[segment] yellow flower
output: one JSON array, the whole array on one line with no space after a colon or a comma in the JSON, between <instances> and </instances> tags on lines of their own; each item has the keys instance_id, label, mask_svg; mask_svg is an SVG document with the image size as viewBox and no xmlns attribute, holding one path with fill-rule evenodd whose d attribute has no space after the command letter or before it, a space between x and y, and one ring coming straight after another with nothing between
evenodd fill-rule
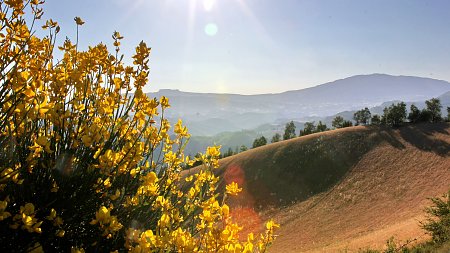
<instances>
[{"instance_id":1,"label":"yellow flower","mask_svg":"<svg viewBox=\"0 0 450 253\"><path fill-rule=\"evenodd\" d=\"M59 237L64 237L65 233L65 231L61 229L59 231L58 229L55 235Z\"/></svg>"},{"instance_id":2,"label":"yellow flower","mask_svg":"<svg viewBox=\"0 0 450 253\"><path fill-rule=\"evenodd\" d=\"M116 216L111 216L111 219L109 224L109 228L108 228L111 232L115 232L120 230L123 226L119 221L118 221Z\"/></svg>"},{"instance_id":3,"label":"yellow flower","mask_svg":"<svg viewBox=\"0 0 450 253\"><path fill-rule=\"evenodd\" d=\"M23 1L19 0L5 0L5 4L14 9L22 9L23 7Z\"/></svg>"},{"instance_id":4,"label":"yellow flower","mask_svg":"<svg viewBox=\"0 0 450 253\"><path fill-rule=\"evenodd\" d=\"M226 229L222 231L221 234L221 238L224 242L225 241L229 240L230 235L230 231Z\"/></svg>"},{"instance_id":5,"label":"yellow flower","mask_svg":"<svg viewBox=\"0 0 450 253\"><path fill-rule=\"evenodd\" d=\"M96 213L96 219L93 220L89 223L92 225L99 224L104 233L102 234L108 238L111 238L112 234L120 230L123 226L118 220L116 216L114 216L110 215L110 210L104 206L102 206Z\"/></svg>"},{"instance_id":6,"label":"yellow flower","mask_svg":"<svg viewBox=\"0 0 450 253\"><path fill-rule=\"evenodd\" d=\"M229 209L228 205L224 204L221 209L222 213L222 214L224 217L228 217L229 215L230 210Z\"/></svg>"},{"instance_id":7,"label":"yellow flower","mask_svg":"<svg viewBox=\"0 0 450 253\"><path fill-rule=\"evenodd\" d=\"M82 25L85 23L80 17L75 17L74 20L76 23L76 24L81 26Z\"/></svg>"},{"instance_id":8,"label":"yellow flower","mask_svg":"<svg viewBox=\"0 0 450 253\"><path fill-rule=\"evenodd\" d=\"M36 94L35 93L31 88L26 88L23 93L29 98L31 98L35 97Z\"/></svg>"},{"instance_id":9,"label":"yellow flower","mask_svg":"<svg viewBox=\"0 0 450 253\"><path fill-rule=\"evenodd\" d=\"M43 147L47 145L48 141L46 137L44 136L39 136L37 140L36 141L37 144Z\"/></svg>"},{"instance_id":10,"label":"yellow flower","mask_svg":"<svg viewBox=\"0 0 450 253\"><path fill-rule=\"evenodd\" d=\"M182 125L182 121L180 118L177 123L176 123L174 128L174 132L182 137L187 137L189 136L188 132L187 127Z\"/></svg>"},{"instance_id":11,"label":"yellow flower","mask_svg":"<svg viewBox=\"0 0 450 253\"><path fill-rule=\"evenodd\" d=\"M115 200L119 198L120 196L120 191L117 189L115 193L115 194L110 196L110 199L114 201Z\"/></svg>"},{"instance_id":12,"label":"yellow flower","mask_svg":"<svg viewBox=\"0 0 450 253\"><path fill-rule=\"evenodd\" d=\"M71 253L83 253L86 251L82 248L72 247L71 249Z\"/></svg>"},{"instance_id":13,"label":"yellow flower","mask_svg":"<svg viewBox=\"0 0 450 253\"><path fill-rule=\"evenodd\" d=\"M96 219L92 220L91 223L93 225L98 223L103 224L109 223L110 219L110 213L109 209L104 206L102 206L96 213Z\"/></svg>"},{"instance_id":14,"label":"yellow flower","mask_svg":"<svg viewBox=\"0 0 450 253\"><path fill-rule=\"evenodd\" d=\"M36 143L40 146L44 148L44 149L47 153L51 153L52 151L50 149L50 143L47 137L45 136L39 136L36 141Z\"/></svg>"},{"instance_id":15,"label":"yellow flower","mask_svg":"<svg viewBox=\"0 0 450 253\"><path fill-rule=\"evenodd\" d=\"M239 188L237 183L233 182L230 184L226 185L226 193L231 195L235 196L240 192L242 191L242 188Z\"/></svg>"},{"instance_id":16,"label":"yellow flower","mask_svg":"<svg viewBox=\"0 0 450 253\"><path fill-rule=\"evenodd\" d=\"M78 111L82 111L85 110L85 105L83 104L76 104L73 106L74 110Z\"/></svg>"},{"instance_id":17,"label":"yellow flower","mask_svg":"<svg viewBox=\"0 0 450 253\"><path fill-rule=\"evenodd\" d=\"M58 192L59 188L56 182L53 182L51 190L51 192Z\"/></svg>"},{"instance_id":18,"label":"yellow flower","mask_svg":"<svg viewBox=\"0 0 450 253\"><path fill-rule=\"evenodd\" d=\"M252 243L251 242L247 242L244 247L243 253L250 253L254 252L254 248L253 250L254 247Z\"/></svg>"},{"instance_id":19,"label":"yellow flower","mask_svg":"<svg viewBox=\"0 0 450 253\"><path fill-rule=\"evenodd\" d=\"M30 227L34 224L33 219L32 217L27 215L23 213L22 216L22 221L25 226L26 227Z\"/></svg>"},{"instance_id":20,"label":"yellow flower","mask_svg":"<svg viewBox=\"0 0 450 253\"><path fill-rule=\"evenodd\" d=\"M158 181L158 178L155 172L153 172L153 171L149 173L143 177L143 181L144 185L149 185L153 184Z\"/></svg>"},{"instance_id":21,"label":"yellow flower","mask_svg":"<svg viewBox=\"0 0 450 253\"><path fill-rule=\"evenodd\" d=\"M7 199L3 200L5 201L0 201L0 221L1 221L11 216L11 214L9 212L5 211L7 207L8 203Z\"/></svg>"},{"instance_id":22,"label":"yellow flower","mask_svg":"<svg viewBox=\"0 0 450 253\"><path fill-rule=\"evenodd\" d=\"M55 221L54 219L54 224L57 226L61 226L63 223L63 221L61 217L56 217Z\"/></svg>"},{"instance_id":23,"label":"yellow flower","mask_svg":"<svg viewBox=\"0 0 450 253\"><path fill-rule=\"evenodd\" d=\"M103 184L106 188L110 188L112 186L109 176L103 183Z\"/></svg>"},{"instance_id":24,"label":"yellow flower","mask_svg":"<svg viewBox=\"0 0 450 253\"><path fill-rule=\"evenodd\" d=\"M207 147L206 154L208 156L215 157L215 158L220 156L220 146L215 146L211 147Z\"/></svg>"},{"instance_id":25,"label":"yellow flower","mask_svg":"<svg viewBox=\"0 0 450 253\"><path fill-rule=\"evenodd\" d=\"M47 103L46 99L45 101L44 99L43 104L42 102L39 106L39 114L42 115L43 115L49 111L50 107Z\"/></svg>"},{"instance_id":26,"label":"yellow flower","mask_svg":"<svg viewBox=\"0 0 450 253\"><path fill-rule=\"evenodd\" d=\"M52 208L50 211L50 212L49 216L45 217L49 220L53 220L55 219L57 214L55 209Z\"/></svg>"},{"instance_id":27,"label":"yellow flower","mask_svg":"<svg viewBox=\"0 0 450 253\"><path fill-rule=\"evenodd\" d=\"M167 97L163 96L160 98L160 102L163 109L165 108L169 108L170 107L169 103L169 99Z\"/></svg>"},{"instance_id":28,"label":"yellow flower","mask_svg":"<svg viewBox=\"0 0 450 253\"><path fill-rule=\"evenodd\" d=\"M86 135L84 135L81 137L83 144L87 147L88 147L92 144L93 140L90 136Z\"/></svg>"},{"instance_id":29,"label":"yellow flower","mask_svg":"<svg viewBox=\"0 0 450 253\"><path fill-rule=\"evenodd\" d=\"M273 220L269 220L266 224L266 229L269 230L273 230L275 228L279 228L279 224L275 223Z\"/></svg>"},{"instance_id":30,"label":"yellow flower","mask_svg":"<svg viewBox=\"0 0 450 253\"><path fill-rule=\"evenodd\" d=\"M32 253L44 253L44 251L41 244L38 242L34 244L35 245L31 247L27 252Z\"/></svg>"},{"instance_id":31,"label":"yellow flower","mask_svg":"<svg viewBox=\"0 0 450 253\"><path fill-rule=\"evenodd\" d=\"M34 213L35 208L33 204L31 203L26 203L25 206L21 206L20 208L21 212L27 215L30 215Z\"/></svg>"},{"instance_id":32,"label":"yellow flower","mask_svg":"<svg viewBox=\"0 0 450 253\"><path fill-rule=\"evenodd\" d=\"M163 213L159 221L159 225L162 227L166 227L170 225L170 217L166 212L164 213Z\"/></svg>"},{"instance_id":33,"label":"yellow flower","mask_svg":"<svg viewBox=\"0 0 450 253\"><path fill-rule=\"evenodd\" d=\"M41 17L41 0L5 0L5 8L0 8L0 21L8 25L0 33L0 44L6 45L0 51L0 68L8 70L11 65L13 70L0 77L4 94L0 99L0 126L0 139L5 140L0 148L8 159L0 167L0 190L4 196L12 196L0 202L0 220L7 224L4 229L16 229L7 234L13 237L21 233L31 233L27 235L33 243L25 251L42 252L43 248L38 242L43 239L56 240L60 237L73 238L75 229L64 229L78 225L83 230L100 230L92 235L92 243L74 242L71 252L79 253L97 248L103 248L102 244L117 243L117 238L124 238L125 244L117 245L118 251L128 250L136 253L159 251L190 252L247 252L258 251L257 245L266 248L274 238L273 230L279 225L273 222L266 224L267 230L257 242L249 235L246 242L241 242L239 236L241 228L232 222L230 208L227 204L217 202L219 178L211 171L219 166L220 146L209 147L205 153L192 160L184 155L185 139L189 138L188 130L181 120L172 126L167 119L165 111L170 105L168 97L152 98L143 92L149 78L149 57L151 49L143 41L137 46L131 66L125 66L119 47L123 37L116 31L113 35L114 52L109 51L105 44L90 46L84 51L68 39L60 45L61 55L56 62L53 52L56 46L50 37L39 38L40 31L30 31L27 20ZM71 224L75 221L68 217L63 222L62 213L52 208L63 205L60 200L70 195L83 196L74 192L60 192L64 183L72 184L69 172L76 169L81 174L96 176L97 181L86 180L76 191L92 192L97 209L90 214L92 227L85 228L86 224ZM40 191L34 192L35 196L21 196L46 186L47 191L58 192L61 198L42 198L39 203L22 203L21 199L40 198ZM205 169L185 178L181 171L187 165L193 165L195 161L203 162ZM57 23L50 19L42 26L55 36L60 29ZM235 182L226 186L226 194L235 195L242 190ZM26 163L20 164L7 157L26 153ZM44 174L55 168L63 172L60 176L48 178ZM74 17L77 28L85 23L80 17ZM129 219L144 217L143 224L137 224ZM129 228L125 233L122 223L142 229ZM23 16L27 10L31 10L30 17ZM50 233L48 239L38 233Z\"/></svg>"}]
</instances>

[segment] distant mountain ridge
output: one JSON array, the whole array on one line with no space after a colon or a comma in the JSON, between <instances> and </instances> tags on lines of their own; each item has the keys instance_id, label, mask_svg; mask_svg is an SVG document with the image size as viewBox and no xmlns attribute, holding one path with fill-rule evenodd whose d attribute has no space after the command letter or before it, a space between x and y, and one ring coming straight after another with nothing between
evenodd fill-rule
<instances>
[{"instance_id":1,"label":"distant mountain ridge","mask_svg":"<svg viewBox=\"0 0 450 253\"><path fill-rule=\"evenodd\" d=\"M250 147L255 139L261 136L265 136L270 141L271 137L276 133L283 134L286 121L272 124L264 124L252 129L244 130L228 130L213 136L193 136L186 148L186 151L191 154L204 151L209 146L216 144L222 145L222 150L225 151L229 148L233 150L243 145ZM336 114L323 117L304 117L301 122L294 121L296 128L296 135L304 126L304 122L313 122L316 124L320 121L331 129L332 121L336 116L340 116L347 120L353 121L353 116L356 110L347 110ZM446 108L450 106L450 91L437 97L440 101L442 106L441 112L443 117L447 117L447 112ZM384 108L390 106L391 104L400 102L400 100L396 100L394 101L389 101L373 107L369 107L370 111L373 115L377 114L382 116ZM411 105L414 104L420 109L426 108L425 100L420 101L402 101L406 103L408 112Z\"/></svg>"},{"instance_id":2,"label":"distant mountain ridge","mask_svg":"<svg viewBox=\"0 0 450 253\"><path fill-rule=\"evenodd\" d=\"M323 117L347 110L355 110L364 106L371 107L378 105L386 101L400 100L407 101L423 101L432 97L436 97L450 91L450 83L446 81L420 77L404 76L395 76L383 74L371 74L369 75L358 75L330 82L306 89L287 91L282 93L253 95L203 93L186 92L175 90L162 90L152 93L148 93L148 96L153 97L167 96L170 100L172 108L165 114L171 119L183 119L193 135L211 136L224 131L233 131L245 129L251 129L263 124L285 122L291 120L298 120L312 116Z\"/></svg>"},{"instance_id":3,"label":"distant mountain ridge","mask_svg":"<svg viewBox=\"0 0 450 253\"><path fill-rule=\"evenodd\" d=\"M358 75L330 82L313 87L301 90L284 92L284 94L294 94L308 102L318 101L323 102L342 102L343 100L352 99L356 101L364 101L378 103L391 100L403 100L414 101L427 99L430 95L435 96L440 95L448 89L450 83L446 81L422 77L406 76L395 76L384 74L373 74L369 75Z\"/></svg>"}]
</instances>

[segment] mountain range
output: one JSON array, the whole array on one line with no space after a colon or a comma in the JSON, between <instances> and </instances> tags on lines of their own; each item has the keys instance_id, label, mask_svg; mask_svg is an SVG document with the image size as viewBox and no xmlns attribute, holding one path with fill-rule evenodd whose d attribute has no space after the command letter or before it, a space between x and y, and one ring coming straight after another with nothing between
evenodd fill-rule
<instances>
[{"instance_id":1,"label":"mountain range","mask_svg":"<svg viewBox=\"0 0 450 253\"><path fill-rule=\"evenodd\" d=\"M190 129L190 133L195 136L211 136L226 131L237 131L245 129L251 129L267 123L278 123L293 120L300 120L304 118L313 116L322 117L333 115L342 111L359 109L366 106L370 107L377 106L387 101L397 100L408 101L423 101L432 97L436 97L450 91L450 83L446 81L427 78L407 76L395 76L383 74L371 74L369 75L359 75L346 78L304 89L288 91L282 93L251 95L204 93L197 93L163 89L153 93L147 93L151 97L159 97L164 95L169 98L172 107L166 114L169 119L176 120L181 117Z\"/></svg>"},{"instance_id":2,"label":"mountain range","mask_svg":"<svg viewBox=\"0 0 450 253\"><path fill-rule=\"evenodd\" d=\"M270 139L273 134L282 132L286 123L293 120L298 130L303 127L303 122L320 120L330 126L332 120L336 115L340 115L349 120L352 118L354 111L366 107L370 108L372 113L381 114L384 107L398 101L406 101L408 106L414 102L419 108L424 107L424 101L434 97L440 97L443 106L450 106L450 83L446 81L420 77L406 76L395 76L383 74L372 74L368 75L358 75L304 89L288 91L282 93L251 95L204 93L185 92L177 90L164 89L147 95L151 97L167 96L172 107L165 114L171 122L176 122L180 117L187 126L192 137L186 149L186 153L193 154L202 151L208 146L215 144L221 144L224 150L230 148L234 149L242 145L250 146L256 137L263 135Z\"/></svg>"}]
</instances>

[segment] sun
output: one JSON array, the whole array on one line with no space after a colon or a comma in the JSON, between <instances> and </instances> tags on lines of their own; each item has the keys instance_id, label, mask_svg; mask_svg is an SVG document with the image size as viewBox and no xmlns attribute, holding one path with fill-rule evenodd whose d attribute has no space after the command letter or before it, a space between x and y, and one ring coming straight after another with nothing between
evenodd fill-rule
<instances>
[{"instance_id":1,"label":"sun","mask_svg":"<svg viewBox=\"0 0 450 253\"><path fill-rule=\"evenodd\" d=\"M272 41L270 37L262 24L254 14L250 7L247 5L246 0L231 0L227 1L209 0L188 0L189 5L188 12L189 13L187 25L188 25L188 44L192 41L194 30L198 28L196 25L196 16L201 15L206 15L210 19L200 26L203 27L204 34L212 38L219 34L221 30L221 25L227 25L222 22L218 22L223 11L229 8L219 8L219 5L226 5L235 4L238 10L244 13L244 14L253 24L255 28L261 35L264 39L268 41ZM168 1L177 1L175 0L165 0Z\"/></svg>"},{"instance_id":2,"label":"sun","mask_svg":"<svg viewBox=\"0 0 450 253\"><path fill-rule=\"evenodd\" d=\"M203 4L204 10L209 12L210 11L211 11L215 4L216 0L202 0Z\"/></svg>"}]
</instances>

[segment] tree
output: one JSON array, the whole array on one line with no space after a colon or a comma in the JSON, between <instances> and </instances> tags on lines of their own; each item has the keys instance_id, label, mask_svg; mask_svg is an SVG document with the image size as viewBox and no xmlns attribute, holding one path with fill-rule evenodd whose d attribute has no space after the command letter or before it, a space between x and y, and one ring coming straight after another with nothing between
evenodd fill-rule
<instances>
[{"instance_id":1,"label":"tree","mask_svg":"<svg viewBox=\"0 0 450 253\"><path fill-rule=\"evenodd\" d=\"M293 121L287 123L285 129L284 135L283 136L283 140L286 140L297 137L296 136L295 131L296 128L295 125Z\"/></svg>"},{"instance_id":2,"label":"tree","mask_svg":"<svg viewBox=\"0 0 450 253\"><path fill-rule=\"evenodd\" d=\"M433 206L426 208L426 210L428 217L426 221L421 223L422 228L426 230L432 237L433 242L438 244L450 241L450 191L441 198L431 198Z\"/></svg>"},{"instance_id":3,"label":"tree","mask_svg":"<svg viewBox=\"0 0 450 253\"><path fill-rule=\"evenodd\" d=\"M384 108L383 113L384 113L381 120L383 125L384 124L390 126L397 127L403 124L406 119L406 104L403 102L402 102L395 104L390 105L392 106L386 107Z\"/></svg>"},{"instance_id":4,"label":"tree","mask_svg":"<svg viewBox=\"0 0 450 253\"><path fill-rule=\"evenodd\" d=\"M332 124L332 126L335 128L342 128L354 126L352 122L348 120L343 120L345 119L341 116L337 116L333 119Z\"/></svg>"},{"instance_id":5,"label":"tree","mask_svg":"<svg viewBox=\"0 0 450 253\"><path fill-rule=\"evenodd\" d=\"M370 111L367 107L354 113L353 119L355 120L356 124L357 125L361 124L365 125L369 124L369 122L371 118L371 113Z\"/></svg>"},{"instance_id":6,"label":"tree","mask_svg":"<svg viewBox=\"0 0 450 253\"><path fill-rule=\"evenodd\" d=\"M281 135L278 133L277 133L272 137L271 142L272 143L279 142L281 139Z\"/></svg>"},{"instance_id":7,"label":"tree","mask_svg":"<svg viewBox=\"0 0 450 253\"><path fill-rule=\"evenodd\" d=\"M314 123L315 122L305 122L304 127L304 129L302 130L300 130L299 136L303 136L311 134L316 132L316 127Z\"/></svg>"},{"instance_id":8,"label":"tree","mask_svg":"<svg viewBox=\"0 0 450 253\"><path fill-rule=\"evenodd\" d=\"M342 124L342 128L349 127L353 126L353 123L352 122L348 120L344 120L344 122Z\"/></svg>"},{"instance_id":9,"label":"tree","mask_svg":"<svg viewBox=\"0 0 450 253\"><path fill-rule=\"evenodd\" d=\"M240 150L240 152L243 152L248 150L248 149L245 145L241 145Z\"/></svg>"},{"instance_id":10,"label":"tree","mask_svg":"<svg viewBox=\"0 0 450 253\"><path fill-rule=\"evenodd\" d=\"M377 114L376 114L372 116L371 121L371 125L377 126L381 124L381 117Z\"/></svg>"},{"instance_id":11,"label":"tree","mask_svg":"<svg viewBox=\"0 0 450 253\"><path fill-rule=\"evenodd\" d=\"M140 252L223 251L231 245L235 249L252 248L263 252L273 238L273 229L278 226L270 221L261 241L240 242L237 237L239 231L237 224L231 222L229 207L217 198L217 181L212 169L218 168L219 147L210 147L198 158L204 165L201 174L193 174L184 180L179 171L196 161L183 155L183 148L189 135L181 120L173 125L173 135L168 129L172 126L164 116L170 105L167 97L149 98L142 90L148 81L150 48L142 41L136 48L131 67L124 64L120 51L121 34L113 33L113 53L103 44L88 47L87 51L80 51L78 45L67 38L61 48L61 60L54 60L55 37L60 29L56 22L49 20L44 26L49 32L48 36L40 38L28 29L42 14L41 1L2 1L0 11L0 49L0 252L7 252L118 252L131 251ZM240 189L235 183L226 186L226 196L236 195ZM74 18L78 29L84 22L79 18ZM31 17L23 13L34 13ZM258 243L265 245L259 249ZM191 182L183 188L186 181Z\"/></svg>"},{"instance_id":12,"label":"tree","mask_svg":"<svg viewBox=\"0 0 450 253\"><path fill-rule=\"evenodd\" d=\"M336 116L333 120L332 122L332 126L335 128L341 128L343 127L344 119L342 116Z\"/></svg>"},{"instance_id":13,"label":"tree","mask_svg":"<svg viewBox=\"0 0 450 253\"><path fill-rule=\"evenodd\" d=\"M418 122L432 122L432 113L428 110L425 108L420 112L420 116Z\"/></svg>"},{"instance_id":14,"label":"tree","mask_svg":"<svg viewBox=\"0 0 450 253\"><path fill-rule=\"evenodd\" d=\"M409 115L408 116L408 120L412 123L416 123L420 121L421 119L421 111L413 104L411 104L410 109Z\"/></svg>"},{"instance_id":15,"label":"tree","mask_svg":"<svg viewBox=\"0 0 450 253\"><path fill-rule=\"evenodd\" d=\"M235 154L232 149L233 148L229 147L226 152L223 153L222 158L223 158L231 156Z\"/></svg>"},{"instance_id":16,"label":"tree","mask_svg":"<svg viewBox=\"0 0 450 253\"><path fill-rule=\"evenodd\" d=\"M426 105L426 109L430 114L431 119L430 117L431 122L438 122L442 121L441 109L442 107L440 100L436 98L432 98L432 99L425 101Z\"/></svg>"},{"instance_id":17,"label":"tree","mask_svg":"<svg viewBox=\"0 0 450 253\"><path fill-rule=\"evenodd\" d=\"M450 107L447 107L447 122L450 122Z\"/></svg>"},{"instance_id":18,"label":"tree","mask_svg":"<svg viewBox=\"0 0 450 253\"><path fill-rule=\"evenodd\" d=\"M266 145L267 143L267 139L263 136L261 136L261 137L254 140L253 145L252 147L254 148Z\"/></svg>"},{"instance_id":19,"label":"tree","mask_svg":"<svg viewBox=\"0 0 450 253\"><path fill-rule=\"evenodd\" d=\"M316 132L320 132L327 131L328 129L326 125L327 124L323 124L320 120L316 127Z\"/></svg>"}]
</instances>

